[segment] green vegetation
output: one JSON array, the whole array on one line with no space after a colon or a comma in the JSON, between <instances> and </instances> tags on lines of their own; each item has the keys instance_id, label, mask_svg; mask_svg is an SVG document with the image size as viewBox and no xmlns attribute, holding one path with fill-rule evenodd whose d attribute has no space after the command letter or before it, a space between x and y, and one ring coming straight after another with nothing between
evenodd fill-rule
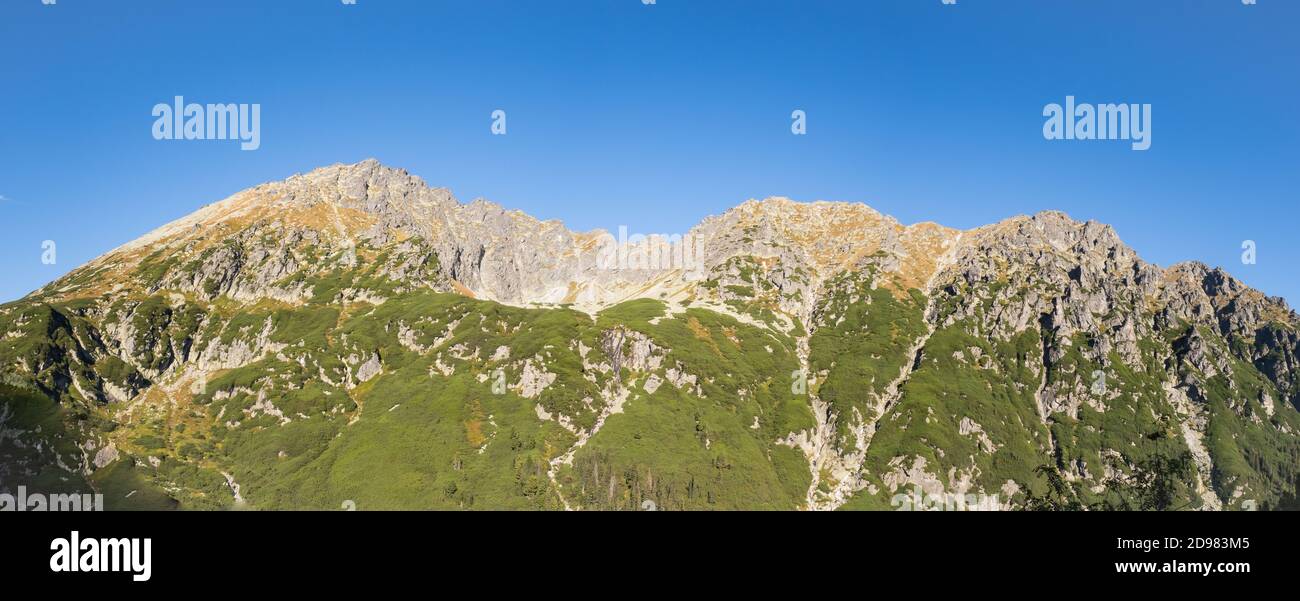
<instances>
[{"instance_id":1,"label":"green vegetation","mask_svg":"<svg viewBox=\"0 0 1300 601\"><path fill-rule=\"evenodd\" d=\"M865 272L841 274L826 284L825 299L816 312L816 329L809 342L811 374L826 374L815 387L819 398L830 405L837 414L844 416L858 415L867 420L877 419L876 404L889 385L899 377L905 367L915 359L908 352L927 333L923 315L926 299L916 290L899 299L888 289L876 285L873 268ZM856 442L847 430L841 429L837 443L841 449L851 448Z\"/></svg>"}]
</instances>

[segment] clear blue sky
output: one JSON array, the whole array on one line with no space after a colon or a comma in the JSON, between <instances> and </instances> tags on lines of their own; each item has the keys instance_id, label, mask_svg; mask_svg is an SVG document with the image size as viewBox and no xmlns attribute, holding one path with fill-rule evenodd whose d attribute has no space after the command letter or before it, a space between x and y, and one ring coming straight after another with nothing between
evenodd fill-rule
<instances>
[{"instance_id":1,"label":"clear blue sky","mask_svg":"<svg viewBox=\"0 0 1300 601\"><path fill-rule=\"evenodd\" d=\"M650 7L637 0L360 0L352 7L335 0L56 0L3 0L0 14L0 300L12 300L121 243L238 190L324 165L373 157L450 188L464 202L480 196L583 230L628 225L632 232L683 232L701 219L754 196L863 201L906 222L933 220L962 229L1048 208L1112 224L1143 257L1164 266L1190 258L1221 266L1268 293L1298 301L1300 140L1296 101L1300 96L1300 1L1266 0L1244 7L1239 0L962 0L951 6L936 0L660 0ZM1153 104L1153 146L1136 153L1124 142L1060 142L1042 138L1043 106L1071 94L1083 101ZM261 103L261 149L245 153L233 142L155 141L151 108L178 95L197 102ZM490 112L507 110L509 135L490 136ZM790 135L790 112L808 111L808 136ZM1240 246L1248 238L1258 243L1258 264L1242 265ZM58 242L58 264L41 264L41 242Z\"/></svg>"}]
</instances>

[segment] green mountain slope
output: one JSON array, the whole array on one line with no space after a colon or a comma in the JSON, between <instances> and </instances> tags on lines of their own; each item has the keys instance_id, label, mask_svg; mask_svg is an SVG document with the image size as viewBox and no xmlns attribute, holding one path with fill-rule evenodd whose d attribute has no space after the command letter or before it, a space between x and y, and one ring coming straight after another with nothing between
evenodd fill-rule
<instances>
[{"instance_id":1,"label":"green mountain slope","mask_svg":"<svg viewBox=\"0 0 1300 601\"><path fill-rule=\"evenodd\" d=\"M701 249L694 264L659 265L653 238L621 249L645 261L611 267L601 263L602 233L578 234L481 201L466 205L404 173L369 162L324 169L239 193L97 259L20 301L0 306L0 491L100 492L111 509L892 509L903 495L980 495L1001 509L1266 509L1293 495L1300 466L1300 340L1295 313L1217 270L1190 263L1164 269L1142 262L1108 227L1046 212L964 232L929 224L905 226L860 204L753 201L705 221L688 235Z\"/></svg>"}]
</instances>

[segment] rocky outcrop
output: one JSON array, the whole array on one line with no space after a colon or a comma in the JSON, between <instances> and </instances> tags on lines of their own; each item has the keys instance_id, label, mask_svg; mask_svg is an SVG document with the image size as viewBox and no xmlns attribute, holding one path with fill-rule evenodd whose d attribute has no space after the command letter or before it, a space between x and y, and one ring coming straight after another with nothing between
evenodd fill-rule
<instances>
[{"instance_id":1,"label":"rocky outcrop","mask_svg":"<svg viewBox=\"0 0 1300 601\"><path fill-rule=\"evenodd\" d=\"M322 404L342 413L365 401L363 385L423 359L419 372L444 381L471 373L480 384L497 378L484 362L512 376L504 386L578 439L545 458L550 481L624 404L683 395L709 402L739 401L789 375L761 372L718 392L719 374L691 373L653 328L678 319L674 333L707 342L709 357L755 352L754 366L782 347L797 357L808 387L795 395L812 417L779 433L766 431L766 415L745 415L745 427L799 451L812 473L805 508L832 508L911 485L932 492L999 491L1025 499L1034 473L1009 474L988 458L1014 454L1016 467L1040 461L1086 492L1134 479L1145 447L1178 448L1192 456L1195 479L1187 482L1205 508L1230 507L1253 494L1275 494L1298 467L1275 463L1297 451L1295 408L1300 401L1300 320L1284 302L1251 289L1222 270L1191 262L1164 268L1145 262L1109 226L1050 211L963 231L928 223L905 225L860 203L753 200L702 221L681 237L574 231L480 199L466 204L410 174L372 161L324 168L240 192L100 257L13 306L0 309L2 377L60 401L94 403L177 402L176 383L241 369L267 358L294 365L339 392ZM595 336L544 347L578 354L571 362L506 341L480 345L465 340L477 316L427 314L423 306L401 305L403 294L428 289L528 308L573 309L595 316ZM299 412L276 403L288 376L282 373L220 390L203 401L240 401L222 421L272 417L273 423L299 423ZM395 304L404 312L384 314L379 329L396 342L389 348L348 338L347 328L316 344L329 352L307 353L302 340ZM607 324L601 311L636 298L663 302L662 315ZM104 467L130 448L84 445L87 466ZM741 325L772 333L757 350L734 333ZM705 451L727 464L722 439L701 434ZM715 332L691 319L699 310L726 318ZM279 317L305 307L299 329L280 328ZM492 424L485 415L466 427L476 442Z\"/></svg>"}]
</instances>

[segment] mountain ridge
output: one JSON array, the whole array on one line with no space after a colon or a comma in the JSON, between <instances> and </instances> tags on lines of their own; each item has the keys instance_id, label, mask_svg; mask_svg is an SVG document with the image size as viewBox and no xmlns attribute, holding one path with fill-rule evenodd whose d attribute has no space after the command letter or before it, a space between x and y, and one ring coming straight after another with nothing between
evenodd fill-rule
<instances>
[{"instance_id":1,"label":"mountain ridge","mask_svg":"<svg viewBox=\"0 0 1300 601\"><path fill-rule=\"evenodd\" d=\"M523 225L557 230L570 239L579 241L613 233L601 228L583 232L568 229L560 219L540 220L518 209L509 209L493 201L477 198L467 203L456 200L449 189L429 186L423 179L403 169L388 167L373 158L351 164L338 163L291 176L284 180L259 184L202 207L195 212L164 225L95 258L64 276L28 295L45 291L80 270L104 262L117 255L156 243L165 237L181 234L184 229L214 218L228 219L256 209L240 202L249 197L276 206L287 196L294 199L299 195L335 188L354 194L367 192L377 180L387 193L380 197L382 204L390 204L396 187L398 200L409 203L405 195L420 196L420 208L431 206L441 210L414 215L383 210L384 206L357 204L367 199L336 194L323 199L308 200L332 202L336 208L362 211L377 220L366 225L417 228L444 225L449 213L463 213L483 220L493 217L507 216L522 221ZM705 216L686 233L695 235L712 223L722 223L735 216L746 225L758 220L798 218L801 222L820 211L837 213L831 219L855 216L901 233L937 231L941 237L952 238L963 232L973 239L983 232L1003 230L1028 222L1047 219L1069 224L1074 228L1098 226L1115 235L1112 226L1093 221L1078 222L1062 211L1046 210L1030 215L1015 215L993 223L961 231L929 220L906 225L862 202L820 200L802 202L779 196L749 199L719 215ZM1173 263L1162 270L1177 272L1202 266L1230 277L1222 268L1210 268L1197 260ZM421 224L417 217L433 218ZM512 299L492 298L500 302L512 302ZM810 239L817 235L801 232ZM1282 299L1264 295L1271 300Z\"/></svg>"},{"instance_id":2,"label":"mountain ridge","mask_svg":"<svg viewBox=\"0 0 1300 601\"><path fill-rule=\"evenodd\" d=\"M1144 261L1107 225L1049 210L963 231L928 222L906 225L861 203L752 200L701 221L677 241L648 238L622 244L605 231L578 232L481 199L465 204L407 172L371 161L331 166L244 190L143 235L0 310L0 488L18 475L54 486L144 490L153 502L188 507L328 508L348 499L379 508L636 508L648 500L663 508L882 509L911 488L938 495L994 495L997 508L1241 508L1288 503L1300 468L1300 338L1295 311L1215 268L1191 261L1164 268Z\"/></svg>"}]
</instances>

